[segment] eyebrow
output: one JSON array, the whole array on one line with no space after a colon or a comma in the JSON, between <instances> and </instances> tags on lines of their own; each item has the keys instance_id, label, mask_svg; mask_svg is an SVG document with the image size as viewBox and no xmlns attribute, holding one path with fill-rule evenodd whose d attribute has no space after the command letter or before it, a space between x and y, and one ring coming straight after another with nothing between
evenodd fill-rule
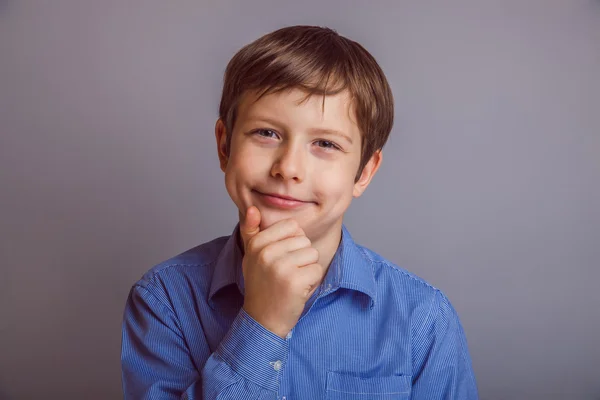
<instances>
[{"instance_id":1,"label":"eyebrow","mask_svg":"<svg viewBox=\"0 0 600 400\"><path fill-rule=\"evenodd\" d=\"M340 131L332 129L322 128L310 128L310 133L314 135L332 135L340 137L346 140L348 143L353 144L352 138L348 135ZM284 127L282 124L275 120L267 117L259 116L250 116L246 119L254 121L265 122L274 126L282 128Z\"/></svg>"}]
</instances>

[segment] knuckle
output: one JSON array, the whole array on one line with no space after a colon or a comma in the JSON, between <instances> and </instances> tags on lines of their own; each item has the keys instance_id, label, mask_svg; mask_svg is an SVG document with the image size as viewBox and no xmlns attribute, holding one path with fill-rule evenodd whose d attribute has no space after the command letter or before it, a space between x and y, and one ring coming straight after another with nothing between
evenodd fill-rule
<instances>
[{"instance_id":1,"label":"knuckle","mask_svg":"<svg viewBox=\"0 0 600 400\"><path fill-rule=\"evenodd\" d=\"M254 236L247 241L246 247L247 251L253 253L257 251L257 244Z\"/></svg>"},{"instance_id":2,"label":"knuckle","mask_svg":"<svg viewBox=\"0 0 600 400\"><path fill-rule=\"evenodd\" d=\"M301 236L303 237L299 237L298 239L302 248L309 247L312 245L311 241L305 236Z\"/></svg>"},{"instance_id":3,"label":"knuckle","mask_svg":"<svg viewBox=\"0 0 600 400\"><path fill-rule=\"evenodd\" d=\"M316 262L319 258L319 253L317 249L313 247L310 247L309 250L310 253L309 254L310 258Z\"/></svg>"},{"instance_id":4,"label":"knuckle","mask_svg":"<svg viewBox=\"0 0 600 400\"><path fill-rule=\"evenodd\" d=\"M274 260L271 265L272 269L273 268L275 276L279 276L281 273L282 262L279 258L279 260Z\"/></svg>"},{"instance_id":5,"label":"knuckle","mask_svg":"<svg viewBox=\"0 0 600 400\"><path fill-rule=\"evenodd\" d=\"M268 265L270 264L273 258L273 251L271 247L268 246L264 248L259 252L258 257L259 262L264 263L262 264Z\"/></svg>"},{"instance_id":6,"label":"knuckle","mask_svg":"<svg viewBox=\"0 0 600 400\"><path fill-rule=\"evenodd\" d=\"M285 262L281 260L277 260L273 265L273 271L272 271L274 275L277 280L278 281L288 286L290 282L290 278L286 268Z\"/></svg>"}]
</instances>

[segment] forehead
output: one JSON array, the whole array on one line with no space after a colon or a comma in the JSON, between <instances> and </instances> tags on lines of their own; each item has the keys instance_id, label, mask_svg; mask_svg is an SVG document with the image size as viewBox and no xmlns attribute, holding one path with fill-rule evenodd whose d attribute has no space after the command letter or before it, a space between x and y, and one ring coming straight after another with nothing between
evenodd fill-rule
<instances>
[{"instance_id":1,"label":"forehead","mask_svg":"<svg viewBox=\"0 0 600 400\"><path fill-rule=\"evenodd\" d=\"M350 93L346 90L333 95L310 94L304 90L293 88L267 94L261 97L255 92L246 92L241 98L238 109L238 120L248 120L265 118L278 120L283 124L292 124L296 127L304 126L340 130L351 136L361 135L356 121L353 102Z\"/></svg>"}]
</instances>

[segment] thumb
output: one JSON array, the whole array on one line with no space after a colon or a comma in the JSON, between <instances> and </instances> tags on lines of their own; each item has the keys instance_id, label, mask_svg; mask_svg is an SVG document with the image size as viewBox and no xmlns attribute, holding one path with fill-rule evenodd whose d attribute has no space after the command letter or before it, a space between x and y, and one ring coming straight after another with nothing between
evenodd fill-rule
<instances>
[{"instance_id":1,"label":"thumb","mask_svg":"<svg viewBox=\"0 0 600 400\"><path fill-rule=\"evenodd\" d=\"M242 219L240 226L240 233L243 243L245 249L249 240L258 233L260 232L260 228L261 216L260 212L256 206L250 206L247 210L245 215Z\"/></svg>"}]
</instances>

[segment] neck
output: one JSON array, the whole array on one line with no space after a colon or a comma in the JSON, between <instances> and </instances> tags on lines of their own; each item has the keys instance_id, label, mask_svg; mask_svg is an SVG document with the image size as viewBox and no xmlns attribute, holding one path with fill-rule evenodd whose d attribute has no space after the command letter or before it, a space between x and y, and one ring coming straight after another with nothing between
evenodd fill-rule
<instances>
[{"instance_id":1,"label":"neck","mask_svg":"<svg viewBox=\"0 0 600 400\"><path fill-rule=\"evenodd\" d=\"M332 228L321 237L312 240L312 245L319 251L319 264L324 267L326 272L327 272L335 254L341 242L342 232L341 224L336 224L336 226Z\"/></svg>"}]
</instances>

